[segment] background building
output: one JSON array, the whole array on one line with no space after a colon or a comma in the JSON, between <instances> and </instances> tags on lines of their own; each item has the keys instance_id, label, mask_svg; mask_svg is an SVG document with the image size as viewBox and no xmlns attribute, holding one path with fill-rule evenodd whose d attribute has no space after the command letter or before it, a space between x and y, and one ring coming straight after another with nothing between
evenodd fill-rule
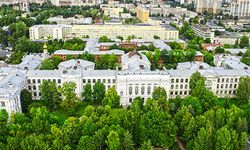
<instances>
[{"instance_id":1,"label":"background building","mask_svg":"<svg viewBox=\"0 0 250 150\"><path fill-rule=\"evenodd\" d=\"M72 26L70 25L36 25L29 28L29 35L31 40L35 40L44 39L45 37L49 39L65 39L67 35L71 33Z\"/></svg>"},{"instance_id":2,"label":"background building","mask_svg":"<svg viewBox=\"0 0 250 150\"><path fill-rule=\"evenodd\" d=\"M243 17L250 17L250 0L233 0L230 6L230 15L234 16Z\"/></svg>"},{"instance_id":3,"label":"background building","mask_svg":"<svg viewBox=\"0 0 250 150\"><path fill-rule=\"evenodd\" d=\"M81 37L84 35L88 35L92 38L98 38L102 36L106 36L112 38L116 38L118 35L123 37L126 38L133 35L137 37L140 37L144 39L153 39L155 35L159 36L162 39L178 39L179 37L179 31L174 28L170 26L154 26L142 24L137 24L139 25L73 25L72 30L72 35L77 37Z\"/></svg>"},{"instance_id":4,"label":"background building","mask_svg":"<svg viewBox=\"0 0 250 150\"><path fill-rule=\"evenodd\" d=\"M142 6L138 6L136 9L136 15L139 20L143 22L147 22L149 18L149 13L150 15L149 11L150 10Z\"/></svg>"},{"instance_id":5,"label":"background building","mask_svg":"<svg viewBox=\"0 0 250 150\"><path fill-rule=\"evenodd\" d=\"M195 0L195 8L197 13L202 13L206 11L211 13L216 14L220 12L221 10L222 0Z\"/></svg>"}]
</instances>

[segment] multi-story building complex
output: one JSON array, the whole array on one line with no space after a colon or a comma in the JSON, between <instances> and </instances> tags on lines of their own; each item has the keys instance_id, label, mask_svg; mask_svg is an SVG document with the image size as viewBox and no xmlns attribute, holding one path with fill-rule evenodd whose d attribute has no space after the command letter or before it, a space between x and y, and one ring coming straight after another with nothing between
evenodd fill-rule
<instances>
[{"instance_id":1,"label":"multi-story building complex","mask_svg":"<svg viewBox=\"0 0 250 150\"><path fill-rule=\"evenodd\" d=\"M243 17L250 17L250 0L233 0L230 6L230 15L234 16Z\"/></svg>"},{"instance_id":2,"label":"multi-story building complex","mask_svg":"<svg viewBox=\"0 0 250 150\"><path fill-rule=\"evenodd\" d=\"M123 8L119 8L118 6L118 8L108 7L103 7L102 10L104 11L104 15L114 18L119 18L121 15L123 11Z\"/></svg>"},{"instance_id":3,"label":"multi-story building complex","mask_svg":"<svg viewBox=\"0 0 250 150\"><path fill-rule=\"evenodd\" d=\"M194 25L191 27L194 32L196 36L202 37L204 39L211 39L209 40L213 41L215 33L211 30L211 28L205 25Z\"/></svg>"},{"instance_id":4,"label":"multi-story building complex","mask_svg":"<svg viewBox=\"0 0 250 150\"><path fill-rule=\"evenodd\" d=\"M211 13L216 14L220 12L221 12L221 10L222 0L195 0L195 8L197 13L201 13L206 12L206 11Z\"/></svg>"},{"instance_id":5,"label":"multi-story building complex","mask_svg":"<svg viewBox=\"0 0 250 150\"><path fill-rule=\"evenodd\" d=\"M179 37L179 31L174 28L170 26L153 26L146 24L138 24L136 25L73 25L72 30L72 32L73 36L80 37L84 35L89 35L89 37L98 38L106 35L107 37L114 38L118 36L129 37L127 36L135 35L136 37L140 37L144 39L153 39L154 35L158 36L162 39L178 39Z\"/></svg>"},{"instance_id":6,"label":"multi-story building complex","mask_svg":"<svg viewBox=\"0 0 250 150\"><path fill-rule=\"evenodd\" d=\"M250 68L249 66L245 64L240 61L241 57L237 56L228 55L222 54L217 54L216 56L215 54L214 60L214 64L219 67L222 67L226 69L243 70L249 70Z\"/></svg>"},{"instance_id":7,"label":"multi-story building complex","mask_svg":"<svg viewBox=\"0 0 250 150\"><path fill-rule=\"evenodd\" d=\"M10 115L13 111L13 113L22 111L21 107L20 96L21 90L25 88L26 84L26 76L22 72L17 70L13 68L1 68L0 75L0 109L5 109L9 114Z\"/></svg>"},{"instance_id":8,"label":"multi-story building complex","mask_svg":"<svg viewBox=\"0 0 250 150\"><path fill-rule=\"evenodd\" d=\"M102 36L106 36L111 38L115 38L119 35L120 36L127 37L133 35L146 39L153 39L154 36L157 35L162 39L169 40L175 40L179 38L179 31L172 27L168 25L162 26L153 26L148 24L126 25L108 24L110 25L72 25L74 26L68 25L37 25L30 27L29 31L31 41L32 40L37 40L45 38L45 37L55 39L64 39L68 36L75 37L81 37L85 35L89 35L89 37L94 38L98 38Z\"/></svg>"},{"instance_id":9,"label":"multi-story building complex","mask_svg":"<svg viewBox=\"0 0 250 150\"><path fill-rule=\"evenodd\" d=\"M57 24L64 24L68 25L77 24L92 24L92 19L91 17L85 18L80 18L78 19L74 17L67 18L63 18L62 16L58 17L52 17L46 20L51 23L53 23L55 22Z\"/></svg>"},{"instance_id":10,"label":"multi-story building complex","mask_svg":"<svg viewBox=\"0 0 250 150\"><path fill-rule=\"evenodd\" d=\"M31 40L37 40L45 38L51 39L49 38L56 39L65 39L67 35L71 33L72 26L70 25L36 25L29 28L29 35Z\"/></svg>"},{"instance_id":11,"label":"multi-story building complex","mask_svg":"<svg viewBox=\"0 0 250 150\"><path fill-rule=\"evenodd\" d=\"M136 15L139 20L143 22L148 22L150 12L148 8L141 6L137 6L136 11Z\"/></svg>"},{"instance_id":12,"label":"multi-story building complex","mask_svg":"<svg viewBox=\"0 0 250 150\"><path fill-rule=\"evenodd\" d=\"M93 71L85 70L84 71L78 70L62 71L56 70L52 71L44 70L33 70L27 72L27 76L28 80L27 89L31 91L33 98L39 99L39 86L43 80L49 80L55 82L60 86L65 82L75 82L77 85L75 92L80 97L84 86L88 83L94 84L98 81L103 82L107 90L114 85L118 93L121 97L121 104L124 106L130 105L133 99L140 96L145 100L150 97L152 93L156 87L163 87L167 92L168 98L174 98L177 96L185 97L188 96L190 91L189 86L189 81L192 74L198 70L178 70L155 71L132 71L102 70L91 70ZM206 87L219 97L234 97L237 89L240 77L250 76L249 70L229 70L203 69L199 68L199 72L206 78Z\"/></svg>"},{"instance_id":13,"label":"multi-story building complex","mask_svg":"<svg viewBox=\"0 0 250 150\"><path fill-rule=\"evenodd\" d=\"M1 74L0 85L0 109L6 109L9 113L14 112L21 112L20 103L20 92L24 87L30 91L34 99L39 99L41 94L39 90L39 87L44 80L55 82L59 87L65 82L76 82L76 87L75 92L81 99L83 88L87 83L94 84L99 81L103 83L106 89L114 86L121 97L121 105L125 106L130 105L134 98L140 96L145 100L150 97L155 88L162 87L166 90L168 99L180 96L183 98L190 94L189 82L192 74L197 71L201 73L206 79L205 83L206 87L219 97L235 97L236 92L239 82L240 77L249 77L250 73L249 69L218 69L207 66L201 63L196 66L191 65L192 69L184 67L184 69L174 70L150 71L148 67L149 65L147 60L143 58L142 54L132 52L125 55L126 59L123 58L124 70L93 70L94 64L86 61L70 60L72 62L65 62L59 65L60 70L20 70L19 73L15 72L16 69L2 67L0 70Z\"/></svg>"},{"instance_id":14,"label":"multi-story building complex","mask_svg":"<svg viewBox=\"0 0 250 150\"><path fill-rule=\"evenodd\" d=\"M77 6L92 5L98 5L102 3L102 1L100 0L51 0L51 3L56 6Z\"/></svg>"}]
</instances>

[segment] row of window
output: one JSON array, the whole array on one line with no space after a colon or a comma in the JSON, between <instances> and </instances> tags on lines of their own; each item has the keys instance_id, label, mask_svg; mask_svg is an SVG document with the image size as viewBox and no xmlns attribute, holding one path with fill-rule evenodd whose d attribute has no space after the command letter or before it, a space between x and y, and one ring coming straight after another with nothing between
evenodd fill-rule
<instances>
[{"instance_id":1,"label":"row of window","mask_svg":"<svg viewBox=\"0 0 250 150\"><path fill-rule=\"evenodd\" d=\"M139 93L139 88L140 90L140 94L142 95L146 94L145 93L149 95L150 95L152 91L158 87L156 86L154 86L152 90L151 86L149 86L148 85L147 90L145 86L141 86L141 88L138 87L140 86L136 86L133 91L133 86L129 86L129 95L136 94L134 95L138 95ZM122 94L121 96L124 94L121 92L119 93Z\"/></svg>"},{"instance_id":2,"label":"row of window","mask_svg":"<svg viewBox=\"0 0 250 150\"><path fill-rule=\"evenodd\" d=\"M235 94L236 94L236 91L235 90L231 91L233 90L226 91L222 90L224 91L216 91L216 94L219 95L223 95L223 94L225 95L230 94L228 95Z\"/></svg>"},{"instance_id":3,"label":"row of window","mask_svg":"<svg viewBox=\"0 0 250 150\"><path fill-rule=\"evenodd\" d=\"M112 84L116 83L116 80L114 79L83 79L83 83L95 83L99 81L99 82L106 83L114 83Z\"/></svg>"},{"instance_id":4,"label":"row of window","mask_svg":"<svg viewBox=\"0 0 250 150\"><path fill-rule=\"evenodd\" d=\"M185 83L183 82L188 83L189 81L189 79L187 78L184 79L184 78L179 79L179 78L174 79L173 77L171 80L171 83Z\"/></svg>"},{"instance_id":5,"label":"row of window","mask_svg":"<svg viewBox=\"0 0 250 150\"><path fill-rule=\"evenodd\" d=\"M188 84L182 85L184 84L179 85L177 84L175 85L171 85L171 89L179 89L177 88L184 89L188 89Z\"/></svg>"},{"instance_id":6,"label":"row of window","mask_svg":"<svg viewBox=\"0 0 250 150\"><path fill-rule=\"evenodd\" d=\"M34 83L33 84L39 83L40 84L42 80L43 82L45 79L40 80L42 79L31 79L33 80L29 79L27 80L28 84ZM59 84L61 84L61 79L47 79L47 81L51 81L56 83L57 82Z\"/></svg>"},{"instance_id":7,"label":"row of window","mask_svg":"<svg viewBox=\"0 0 250 150\"><path fill-rule=\"evenodd\" d=\"M217 89L221 88L224 89L231 88L229 89L233 88L237 88L237 84L217 84Z\"/></svg>"},{"instance_id":8,"label":"row of window","mask_svg":"<svg viewBox=\"0 0 250 150\"><path fill-rule=\"evenodd\" d=\"M218 78L217 82L223 82L221 83L228 82L232 82L230 83L234 82L238 82L238 78Z\"/></svg>"},{"instance_id":9,"label":"row of window","mask_svg":"<svg viewBox=\"0 0 250 150\"><path fill-rule=\"evenodd\" d=\"M189 95L189 91L170 91L170 95L177 95L175 96L180 95Z\"/></svg>"}]
</instances>

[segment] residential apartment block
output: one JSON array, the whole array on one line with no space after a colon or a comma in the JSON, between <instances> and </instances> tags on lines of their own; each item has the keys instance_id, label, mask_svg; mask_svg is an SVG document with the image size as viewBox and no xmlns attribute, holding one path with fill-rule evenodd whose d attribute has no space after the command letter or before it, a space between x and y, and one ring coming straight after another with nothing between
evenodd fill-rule
<instances>
[{"instance_id":1,"label":"residential apartment block","mask_svg":"<svg viewBox=\"0 0 250 150\"><path fill-rule=\"evenodd\" d=\"M153 39L154 35L158 35L161 39L178 39L179 37L179 31L172 27L168 26L153 26L146 24L139 24L135 25L74 25L72 28L72 35L77 37L81 37L84 35L89 35L89 37L94 38L98 38L102 36L106 35L107 37L114 38L119 35L120 36L127 37L133 35L137 36L135 37L140 37L144 39Z\"/></svg>"},{"instance_id":2,"label":"residential apartment block","mask_svg":"<svg viewBox=\"0 0 250 150\"><path fill-rule=\"evenodd\" d=\"M143 22L148 22L150 12L149 9L142 6L137 6L136 11L136 15L139 20Z\"/></svg>"},{"instance_id":3,"label":"residential apartment block","mask_svg":"<svg viewBox=\"0 0 250 150\"><path fill-rule=\"evenodd\" d=\"M36 25L29 28L29 35L31 40L38 40L46 38L51 39L65 39L67 35L71 33L72 26L70 25Z\"/></svg>"},{"instance_id":4,"label":"residential apartment block","mask_svg":"<svg viewBox=\"0 0 250 150\"><path fill-rule=\"evenodd\" d=\"M203 25L194 25L191 27L194 32L196 36L202 37L204 39L210 39L212 42L214 39L215 33L213 32L209 26Z\"/></svg>"},{"instance_id":5,"label":"residential apartment block","mask_svg":"<svg viewBox=\"0 0 250 150\"><path fill-rule=\"evenodd\" d=\"M230 15L235 16L237 16L241 18L242 17L250 17L250 0L233 0L230 6Z\"/></svg>"},{"instance_id":6,"label":"residential apartment block","mask_svg":"<svg viewBox=\"0 0 250 150\"><path fill-rule=\"evenodd\" d=\"M207 11L208 12L215 14L219 13L221 10L222 0L195 0L195 8L197 13L202 13Z\"/></svg>"}]
</instances>

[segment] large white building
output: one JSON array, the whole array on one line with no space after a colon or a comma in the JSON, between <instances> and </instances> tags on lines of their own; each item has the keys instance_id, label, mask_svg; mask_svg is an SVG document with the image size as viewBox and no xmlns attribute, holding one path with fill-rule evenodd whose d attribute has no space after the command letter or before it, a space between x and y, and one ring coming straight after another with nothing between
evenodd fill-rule
<instances>
[{"instance_id":1,"label":"large white building","mask_svg":"<svg viewBox=\"0 0 250 150\"><path fill-rule=\"evenodd\" d=\"M146 24L140 24L136 25L74 25L72 29L72 34L76 36L77 37L81 37L84 35L89 35L89 36L94 38L98 38L105 35L109 37L114 38L119 35L125 37L132 36L130 35L135 35L136 37L140 37L144 39L153 39L155 35L159 36L162 39L178 39L179 37L179 32L175 28L168 26L153 26Z\"/></svg>"},{"instance_id":2,"label":"large white building","mask_svg":"<svg viewBox=\"0 0 250 150\"><path fill-rule=\"evenodd\" d=\"M72 82L76 83L75 93L81 98L84 87L87 83L94 84L99 81L103 83L106 89L115 86L117 92L121 97L121 105L126 106L130 105L134 98L139 96L143 98L143 100L150 98L155 88L162 87L166 90L168 99L175 98L179 96L183 98L190 94L189 83L192 74L198 71L206 78L205 85L210 90L219 97L235 97L236 91L238 87L240 77L250 77L250 68L244 64L239 63L239 59L234 59L229 57L225 59L223 57L215 57L215 63L217 67L211 67L203 63L182 63L178 64L177 70L162 70L150 71L150 62L145 55L142 54L135 51L125 54L122 53L121 64L121 70L94 70L94 63L82 60L71 60L60 63L57 70L38 70L40 64L42 59L47 58L41 56L46 56L46 49L42 55L29 55L24 58L22 63L16 66L2 67L0 69L0 109L6 109L9 114L12 112L21 112L20 97L20 92L25 88L31 92L33 99L39 99L41 95L39 87L45 79L46 80L54 82L59 86L66 82ZM95 43L95 39L89 39L86 49L86 52L92 53L97 51L92 49L90 45ZM79 50L76 54L81 54Z\"/></svg>"},{"instance_id":3,"label":"large white building","mask_svg":"<svg viewBox=\"0 0 250 150\"><path fill-rule=\"evenodd\" d=\"M42 39L46 37L54 39L64 39L68 36L75 37L82 37L85 35L89 35L89 37L94 38L98 38L105 35L111 38L116 38L118 35L126 38L129 36L135 35L136 37L140 37L144 39L154 39L154 35L158 35L161 39L170 40L170 39L175 40L179 38L179 31L176 29L170 26L153 26L148 24L128 25L119 25L113 24L115 25L72 25L74 26L68 25L37 25L30 27L29 32L30 30L30 39L33 40L37 40Z\"/></svg>"},{"instance_id":4,"label":"large white building","mask_svg":"<svg viewBox=\"0 0 250 150\"><path fill-rule=\"evenodd\" d=\"M102 0L51 0L51 3L56 6L83 6L87 5L91 6L94 5L98 5L102 3Z\"/></svg>"},{"instance_id":5,"label":"large white building","mask_svg":"<svg viewBox=\"0 0 250 150\"><path fill-rule=\"evenodd\" d=\"M243 17L249 17L250 15L250 0L234 0L231 2L230 9L230 15L234 16Z\"/></svg>"},{"instance_id":6,"label":"large white building","mask_svg":"<svg viewBox=\"0 0 250 150\"><path fill-rule=\"evenodd\" d=\"M194 32L196 36L202 37L204 39L211 39L209 40L214 41L214 38L215 34L209 26L203 25L194 25L191 27Z\"/></svg>"},{"instance_id":7,"label":"large white building","mask_svg":"<svg viewBox=\"0 0 250 150\"><path fill-rule=\"evenodd\" d=\"M222 0L195 0L195 8L197 13L202 13L207 11L208 12L216 14L220 12L221 10Z\"/></svg>"},{"instance_id":8,"label":"large white building","mask_svg":"<svg viewBox=\"0 0 250 150\"><path fill-rule=\"evenodd\" d=\"M38 40L46 38L51 39L65 39L67 35L71 33L72 27L71 25L36 25L29 28L29 36L31 40Z\"/></svg>"},{"instance_id":9,"label":"large white building","mask_svg":"<svg viewBox=\"0 0 250 150\"><path fill-rule=\"evenodd\" d=\"M26 84L26 78L25 74L20 71L13 68L1 68L0 73L0 109L5 109L9 114L17 112L22 112L21 106L20 95L21 91L25 88Z\"/></svg>"}]
</instances>

